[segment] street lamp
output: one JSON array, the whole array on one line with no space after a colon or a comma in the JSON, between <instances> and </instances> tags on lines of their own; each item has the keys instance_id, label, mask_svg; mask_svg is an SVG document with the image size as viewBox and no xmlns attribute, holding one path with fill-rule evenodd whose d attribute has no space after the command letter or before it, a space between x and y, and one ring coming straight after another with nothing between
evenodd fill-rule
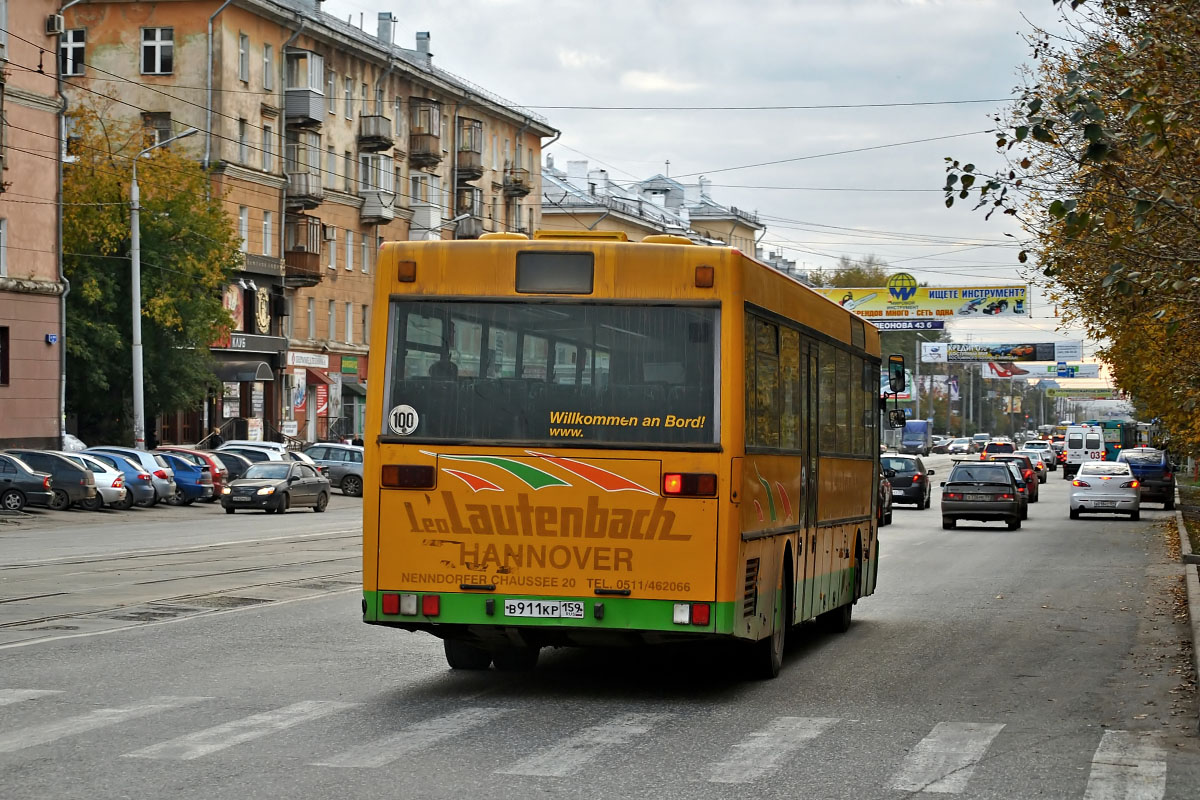
<instances>
[{"instance_id":1,"label":"street lamp","mask_svg":"<svg viewBox=\"0 0 1200 800\"><path fill-rule=\"evenodd\" d=\"M141 311L139 190L137 179L138 160L154 150L176 141L199 133L198 129L190 128L186 131L141 150L133 160L131 187L131 252L132 336L133 401L135 448L145 450L145 434L142 339L141 334Z\"/></svg>"}]
</instances>

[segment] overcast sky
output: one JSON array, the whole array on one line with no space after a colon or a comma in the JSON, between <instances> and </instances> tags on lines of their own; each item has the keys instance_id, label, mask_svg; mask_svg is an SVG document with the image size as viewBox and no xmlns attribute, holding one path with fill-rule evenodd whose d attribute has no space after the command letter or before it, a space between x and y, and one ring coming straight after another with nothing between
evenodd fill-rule
<instances>
[{"instance_id":1,"label":"overcast sky","mask_svg":"<svg viewBox=\"0 0 1200 800\"><path fill-rule=\"evenodd\" d=\"M430 31L435 63L547 118L563 135L548 151L563 169L567 160L589 160L589 166L606 168L616 181L632 181L666 171L685 182L708 176L716 202L757 212L768 227L762 245L808 266L830 268L839 257L875 255L933 285L1023 283L1008 233L1021 235L1009 219L969 211L969 203L946 210L942 191L946 155L986 167L999 165L992 138L984 133L841 155L824 154L985 131L1019 82L1018 68L1030 59L1024 35L1034 23L1060 29L1051 0L524 0L329 0L324 10L375 32L378 12L391 11L398 18L395 43L412 48L416 31ZM1031 319L955 322L955 339L994 340L1080 338L1077 332L1054 332L1053 309L1035 292ZM767 110L719 110L714 107L855 105L939 102L899 107Z\"/></svg>"}]
</instances>

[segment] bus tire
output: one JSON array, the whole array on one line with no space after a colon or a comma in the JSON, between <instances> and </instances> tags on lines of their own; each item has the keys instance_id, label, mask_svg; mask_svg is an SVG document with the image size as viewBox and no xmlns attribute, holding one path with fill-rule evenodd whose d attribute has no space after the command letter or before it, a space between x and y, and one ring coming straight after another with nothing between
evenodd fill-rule
<instances>
[{"instance_id":1,"label":"bus tire","mask_svg":"<svg viewBox=\"0 0 1200 800\"><path fill-rule=\"evenodd\" d=\"M830 633L844 633L849 630L852 622L852 604L845 604L821 615L818 619L824 630Z\"/></svg>"},{"instance_id":2,"label":"bus tire","mask_svg":"<svg viewBox=\"0 0 1200 800\"><path fill-rule=\"evenodd\" d=\"M506 645L495 648L491 653L491 659L495 665L497 670L511 672L532 671L536 666L540 652L540 647L527 645Z\"/></svg>"},{"instance_id":3,"label":"bus tire","mask_svg":"<svg viewBox=\"0 0 1200 800\"><path fill-rule=\"evenodd\" d=\"M777 677L782 667L787 631L790 626L788 614L791 604L791 563L786 563L781 566L775 588L772 615L772 627L770 635L754 644L750 662L754 677L765 680ZM785 550L786 561L790 562L790 557Z\"/></svg>"},{"instance_id":4,"label":"bus tire","mask_svg":"<svg viewBox=\"0 0 1200 800\"><path fill-rule=\"evenodd\" d=\"M448 665L451 669L462 670L487 670L492 661L492 656L487 650L457 639L443 639L445 657Z\"/></svg>"}]
</instances>

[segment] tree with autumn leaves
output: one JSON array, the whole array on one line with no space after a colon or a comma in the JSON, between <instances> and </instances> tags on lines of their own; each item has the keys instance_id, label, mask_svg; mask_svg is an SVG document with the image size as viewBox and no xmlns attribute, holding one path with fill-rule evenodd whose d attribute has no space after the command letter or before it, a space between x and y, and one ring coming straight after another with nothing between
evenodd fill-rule
<instances>
[{"instance_id":1,"label":"tree with autumn leaves","mask_svg":"<svg viewBox=\"0 0 1200 800\"><path fill-rule=\"evenodd\" d=\"M132 443L130 192L132 158L154 141L146 128L106 118L101 107L76 109L64 172L63 262L72 289L67 299L67 412L77 418L79 434L85 441ZM212 196L208 176L197 162L169 146L154 150L139 162L138 175L141 203L141 282L145 409L149 420L158 414L197 407L216 383L207 346L230 328L231 320L220 298L241 257L238 236L218 197Z\"/></svg>"},{"instance_id":2,"label":"tree with autumn leaves","mask_svg":"<svg viewBox=\"0 0 1200 800\"><path fill-rule=\"evenodd\" d=\"M1111 366L1116 383L1134 397L1140 417L1159 420L1178 450L1200 453L1200 199L1200 3L1163 0L1049 0L1063 6L1068 35L1035 31L1030 37L1034 60L1019 99L996 119L996 145L1005 167L987 173L970 164L947 158L946 205L968 200L991 215L997 212L1017 218L1030 239L1018 258L1031 266L1031 277L1044 281L1068 320L1082 324L1089 336L1104 343L1100 354Z\"/></svg>"}]
</instances>

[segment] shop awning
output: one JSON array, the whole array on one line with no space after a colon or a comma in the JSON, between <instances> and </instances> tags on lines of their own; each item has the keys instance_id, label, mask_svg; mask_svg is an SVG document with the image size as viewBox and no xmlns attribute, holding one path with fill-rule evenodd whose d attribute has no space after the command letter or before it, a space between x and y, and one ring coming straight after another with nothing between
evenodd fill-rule
<instances>
[{"instance_id":1,"label":"shop awning","mask_svg":"<svg viewBox=\"0 0 1200 800\"><path fill-rule=\"evenodd\" d=\"M343 395L350 394L364 396L367 394L365 385L357 381L347 380L343 377L342 389L343 387Z\"/></svg>"},{"instance_id":2,"label":"shop awning","mask_svg":"<svg viewBox=\"0 0 1200 800\"><path fill-rule=\"evenodd\" d=\"M306 369L307 377L307 383L311 385L316 384L330 385L331 381L325 373L310 368Z\"/></svg>"},{"instance_id":3,"label":"shop awning","mask_svg":"<svg viewBox=\"0 0 1200 800\"><path fill-rule=\"evenodd\" d=\"M215 363L214 372L222 382L268 382L274 380L274 375L270 365L263 361L245 360L219 360Z\"/></svg>"}]
</instances>

